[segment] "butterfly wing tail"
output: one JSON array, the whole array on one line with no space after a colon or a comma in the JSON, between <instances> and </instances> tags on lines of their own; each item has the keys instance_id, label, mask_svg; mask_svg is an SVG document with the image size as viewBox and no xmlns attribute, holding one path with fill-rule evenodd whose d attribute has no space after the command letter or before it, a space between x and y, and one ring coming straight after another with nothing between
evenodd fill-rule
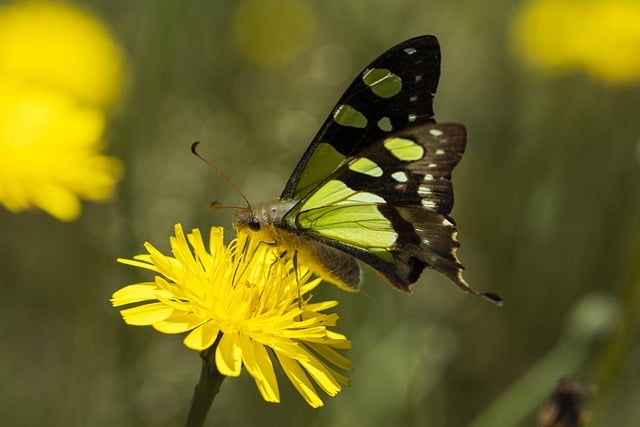
<instances>
[{"instance_id":1,"label":"butterfly wing tail","mask_svg":"<svg viewBox=\"0 0 640 427\"><path fill-rule=\"evenodd\" d=\"M480 296L497 305L502 305L502 300L497 294L480 292L471 287L464 279L462 273L464 268L457 257L457 250L459 246L457 239L457 229L453 220L445 215L415 207L393 207L394 215L389 215L396 224L402 221L413 225L413 234L402 233L391 252L395 262L395 269L380 270L394 286L406 292L410 292L410 285L417 280L424 268L430 268L440 272L446 276L464 291Z\"/></svg>"}]
</instances>

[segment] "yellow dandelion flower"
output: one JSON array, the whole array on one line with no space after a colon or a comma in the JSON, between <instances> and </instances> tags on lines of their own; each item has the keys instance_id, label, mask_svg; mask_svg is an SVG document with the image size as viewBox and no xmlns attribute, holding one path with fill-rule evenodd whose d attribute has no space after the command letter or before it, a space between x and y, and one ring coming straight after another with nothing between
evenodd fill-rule
<instances>
[{"instance_id":1,"label":"yellow dandelion flower","mask_svg":"<svg viewBox=\"0 0 640 427\"><path fill-rule=\"evenodd\" d=\"M534 0L523 4L516 16L512 29L515 48L519 55L534 66L555 70L569 70L581 68L595 76L613 83L629 83L640 79L640 41L640 2L633 0Z\"/></svg>"},{"instance_id":2,"label":"yellow dandelion flower","mask_svg":"<svg viewBox=\"0 0 640 427\"><path fill-rule=\"evenodd\" d=\"M93 16L76 7L59 2L36 2L17 2L0 7L0 79L9 80L17 79L23 84L41 87L61 92L83 102L105 106L114 101L120 94L123 81L123 56L120 49L102 23Z\"/></svg>"},{"instance_id":3,"label":"yellow dandelion flower","mask_svg":"<svg viewBox=\"0 0 640 427\"><path fill-rule=\"evenodd\" d=\"M244 0L238 3L233 18L233 39L237 48L245 58L257 65L267 67L272 67L284 64L303 48L312 36L314 25L313 15L307 3L299 0Z\"/></svg>"},{"instance_id":4,"label":"yellow dandelion flower","mask_svg":"<svg viewBox=\"0 0 640 427\"><path fill-rule=\"evenodd\" d=\"M13 85L0 81L0 167L0 204L15 213L35 206L63 221L75 220L81 212L79 198L98 201L106 199L112 194L114 187L122 172L121 164L117 159L99 154L100 141L105 121L104 114L98 109L79 105L58 93Z\"/></svg>"},{"instance_id":5,"label":"yellow dandelion flower","mask_svg":"<svg viewBox=\"0 0 640 427\"><path fill-rule=\"evenodd\" d=\"M270 402L280 402L280 396L270 350L295 388L313 408L324 405L311 380L330 396L336 395L349 380L333 368L350 369L350 362L336 351L351 346L346 337L329 329L336 325L339 316L322 312L337 305L336 301L312 303L308 293L318 285L319 279L312 280L307 269L294 270L291 262L280 259L272 247L241 234L228 245L224 245L222 227L211 227L208 251L199 230L195 229L186 237L179 223L170 242L173 256L164 255L150 244L144 244L148 254L135 256L133 260L119 259L123 263L150 270L158 274L154 281L129 285L114 293L111 300L114 307L135 304L120 311L124 320L129 325L150 325L162 333L172 334L188 332L183 342L190 350L203 351L219 340L215 352L215 363L219 372L226 376L239 376L243 365L254 379L263 398Z\"/></svg>"}]
</instances>

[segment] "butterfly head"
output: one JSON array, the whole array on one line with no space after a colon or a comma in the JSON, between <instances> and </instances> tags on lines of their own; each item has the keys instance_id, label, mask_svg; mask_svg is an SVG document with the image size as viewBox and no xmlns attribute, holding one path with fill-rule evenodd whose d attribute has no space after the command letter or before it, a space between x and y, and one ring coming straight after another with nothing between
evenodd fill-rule
<instances>
[{"instance_id":1,"label":"butterfly head","mask_svg":"<svg viewBox=\"0 0 640 427\"><path fill-rule=\"evenodd\" d=\"M237 232L244 231L256 233L263 233L283 225L283 216L292 208L293 202L274 201L257 205L254 207L239 208L234 214L233 219L233 226Z\"/></svg>"}]
</instances>

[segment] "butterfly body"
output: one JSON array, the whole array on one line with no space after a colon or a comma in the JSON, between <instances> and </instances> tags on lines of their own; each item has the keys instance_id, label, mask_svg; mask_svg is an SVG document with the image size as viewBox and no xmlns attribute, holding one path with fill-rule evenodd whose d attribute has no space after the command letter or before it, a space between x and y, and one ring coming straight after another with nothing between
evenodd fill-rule
<instances>
[{"instance_id":1,"label":"butterfly body","mask_svg":"<svg viewBox=\"0 0 640 427\"><path fill-rule=\"evenodd\" d=\"M499 303L499 296L478 293L463 280L461 264L456 255L458 245L456 224L449 215L453 205L452 171L462 156L466 143L465 128L458 124L435 124L432 105L440 70L440 52L437 40L434 36L420 36L396 45L374 60L354 81L340 99L296 167L280 197L274 201L238 210L233 219L235 230L255 233L257 238L278 248L282 254L293 257L324 279L346 290L358 290L361 278L360 262L373 267L395 288L407 293L425 268L433 268L446 276L462 289Z\"/></svg>"},{"instance_id":2,"label":"butterfly body","mask_svg":"<svg viewBox=\"0 0 640 427\"><path fill-rule=\"evenodd\" d=\"M255 238L280 249L284 255L295 254L296 261L308 267L325 280L334 284L347 291L357 291L361 282L361 268L353 257L341 251L330 247L319 242L316 237L287 223L285 216L296 203L292 201L275 200L258 205L250 209L241 209L236 212L233 219L234 228L238 231L247 230L253 233Z\"/></svg>"}]
</instances>

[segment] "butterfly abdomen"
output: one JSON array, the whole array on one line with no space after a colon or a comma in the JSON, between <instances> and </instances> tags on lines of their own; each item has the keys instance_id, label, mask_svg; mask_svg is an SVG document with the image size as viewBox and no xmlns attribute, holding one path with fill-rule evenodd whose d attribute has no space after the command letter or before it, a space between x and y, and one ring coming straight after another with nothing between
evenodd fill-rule
<instances>
[{"instance_id":1,"label":"butterfly abdomen","mask_svg":"<svg viewBox=\"0 0 640 427\"><path fill-rule=\"evenodd\" d=\"M308 237L303 235L297 238L297 253L301 264L305 265L324 280L334 284L344 290L349 291L358 291L360 287L362 279L362 271L358 262L355 258L344 252L319 242L314 238Z\"/></svg>"}]
</instances>

